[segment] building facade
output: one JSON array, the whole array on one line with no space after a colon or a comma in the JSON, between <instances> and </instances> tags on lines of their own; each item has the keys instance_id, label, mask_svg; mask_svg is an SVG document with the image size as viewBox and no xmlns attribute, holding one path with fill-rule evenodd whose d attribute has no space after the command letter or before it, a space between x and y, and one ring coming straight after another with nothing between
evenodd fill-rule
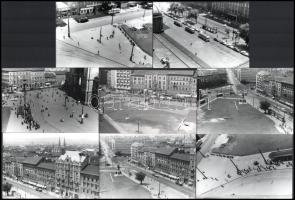
<instances>
[{"instance_id":1,"label":"building facade","mask_svg":"<svg viewBox=\"0 0 295 200\"><path fill-rule=\"evenodd\" d=\"M65 154L61 155L56 161L56 168L55 173L56 183L55 188L58 188L61 195L61 196L77 198L79 197L80 187L79 189L80 181L80 175L81 169L84 164L86 157L83 155L78 151L66 151Z\"/></svg>"},{"instance_id":2,"label":"building facade","mask_svg":"<svg viewBox=\"0 0 295 200\"><path fill-rule=\"evenodd\" d=\"M211 11L226 15L233 18L242 18L249 19L249 2L245 1L246 2L241 2L219 1L220 2L215 1L217 2L212 2L211 7Z\"/></svg>"}]
</instances>

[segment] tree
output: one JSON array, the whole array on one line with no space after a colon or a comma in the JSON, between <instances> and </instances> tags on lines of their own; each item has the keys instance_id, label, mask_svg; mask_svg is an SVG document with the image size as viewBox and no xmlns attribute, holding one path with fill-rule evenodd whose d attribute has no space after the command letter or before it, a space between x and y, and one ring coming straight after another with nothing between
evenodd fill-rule
<instances>
[{"instance_id":1,"label":"tree","mask_svg":"<svg viewBox=\"0 0 295 200\"><path fill-rule=\"evenodd\" d=\"M260 104L260 108L265 111L264 112L265 114L268 109L269 111L269 108L271 105L269 102L265 101L261 101Z\"/></svg>"},{"instance_id":2,"label":"tree","mask_svg":"<svg viewBox=\"0 0 295 200\"><path fill-rule=\"evenodd\" d=\"M117 156L122 156L122 155L121 151L116 151L115 154Z\"/></svg>"},{"instance_id":3,"label":"tree","mask_svg":"<svg viewBox=\"0 0 295 200\"><path fill-rule=\"evenodd\" d=\"M196 22L199 14L199 13L197 9L192 9L194 10L189 11L188 16L188 18L194 18Z\"/></svg>"},{"instance_id":4,"label":"tree","mask_svg":"<svg viewBox=\"0 0 295 200\"><path fill-rule=\"evenodd\" d=\"M10 191L12 187L12 184L11 184L7 182L4 184L3 185L3 191L7 193L7 197L8 196Z\"/></svg>"},{"instance_id":5,"label":"tree","mask_svg":"<svg viewBox=\"0 0 295 200\"><path fill-rule=\"evenodd\" d=\"M239 30L240 28L240 37L244 39L246 43L247 47L249 44L249 24L248 23L240 25Z\"/></svg>"},{"instance_id":6,"label":"tree","mask_svg":"<svg viewBox=\"0 0 295 200\"><path fill-rule=\"evenodd\" d=\"M136 178L135 176L136 180L140 181L140 183L141 185L144 180L146 175L146 174L142 172L138 172L137 174L136 172Z\"/></svg>"}]
</instances>

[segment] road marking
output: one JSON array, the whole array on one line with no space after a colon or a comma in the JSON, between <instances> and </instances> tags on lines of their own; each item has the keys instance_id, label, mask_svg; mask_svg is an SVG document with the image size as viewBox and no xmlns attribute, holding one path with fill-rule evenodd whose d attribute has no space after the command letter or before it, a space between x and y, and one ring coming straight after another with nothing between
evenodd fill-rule
<instances>
[{"instance_id":1,"label":"road marking","mask_svg":"<svg viewBox=\"0 0 295 200\"><path fill-rule=\"evenodd\" d=\"M236 101L234 102L235 104L236 110L239 110L238 107L236 103Z\"/></svg>"},{"instance_id":2,"label":"road marking","mask_svg":"<svg viewBox=\"0 0 295 200\"><path fill-rule=\"evenodd\" d=\"M114 182L113 178L112 177L111 173L110 172L111 181Z\"/></svg>"}]
</instances>

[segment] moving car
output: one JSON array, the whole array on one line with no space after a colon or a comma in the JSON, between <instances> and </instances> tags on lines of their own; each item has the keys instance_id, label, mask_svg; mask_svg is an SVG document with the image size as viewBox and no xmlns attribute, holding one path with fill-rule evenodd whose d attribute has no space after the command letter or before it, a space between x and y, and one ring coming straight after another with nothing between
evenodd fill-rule
<instances>
[{"instance_id":1,"label":"moving car","mask_svg":"<svg viewBox=\"0 0 295 200\"><path fill-rule=\"evenodd\" d=\"M86 16L83 16L75 18L78 23L84 23L88 21L88 18Z\"/></svg>"}]
</instances>

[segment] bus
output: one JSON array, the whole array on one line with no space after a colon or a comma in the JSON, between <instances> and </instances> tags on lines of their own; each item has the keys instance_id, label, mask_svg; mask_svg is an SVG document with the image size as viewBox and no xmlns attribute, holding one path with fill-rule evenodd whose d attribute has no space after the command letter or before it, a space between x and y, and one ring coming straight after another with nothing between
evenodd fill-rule
<instances>
[{"instance_id":1,"label":"bus","mask_svg":"<svg viewBox=\"0 0 295 200\"><path fill-rule=\"evenodd\" d=\"M203 29L215 34L217 33L217 28L215 27L210 27L206 25L203 25L202 27Z\"/></svg>"},{"instance_id":2,"label":"bus","mask_svg":"<svg viewBox=\"0 0 295 200\"><path fill-rule=\"evenodd\" d=\"M177 26L181 27L183 25L179 22L181 21L174 21L174 24Z\"/></svg>"},{"instance_id":3,"label":"bus","mask_svg":"<svg viewBox=\"0 0 295 200\"><path fill-rule=\"evenodd\" d=\"M194 34L195 33L195 29L192 28L188 26L186 26L185 29L185 31L190 32L188 33Z\"/></svg>"},{"instance_id":4,"label":"bus","mask_svg":"<svg viewBox=\"0 0 295 200\"><path fill-rule=\"evenodd\" d=\"M108 14L116 14L121 12L121 9L119 8L114 8L110 10L108 10Z\"/></svg>"},{"instance_id":5,"label":"bus","mask_svg":"<svg viewBox=\"0 0 295 200\"><path fill-rule=\"evenodd\" d=\"M210 40L210 37L207 35L201 32L200 32L198 36L200 38L207 42L211 41Z\"/></svg>"}]
</instances>

